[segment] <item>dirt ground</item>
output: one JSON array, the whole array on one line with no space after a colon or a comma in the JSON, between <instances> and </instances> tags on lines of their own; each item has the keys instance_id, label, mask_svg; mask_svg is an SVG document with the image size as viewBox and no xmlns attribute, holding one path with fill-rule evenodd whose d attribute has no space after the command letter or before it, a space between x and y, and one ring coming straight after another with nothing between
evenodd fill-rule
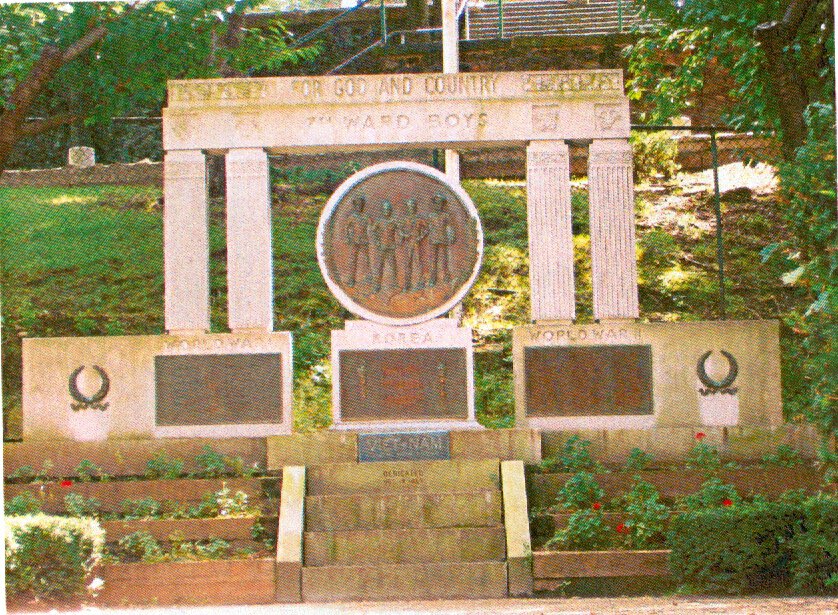
<instances>
[{"instance_id":1,"label":"dirt ground","mask_svg":"<svg viewBox=\"0 0 838 615\"><path fill-rule=\"evenodd\" d=\"M692 598L694 597L662 597L533 599L433 601L389 603L364 603L196 607L109 609L94 607L83 607L69 611L53 609L26 612L55 613L96 613L118 615L209 615L213 614L230 615L415 615L421 614L444 615L496 614L507 615L665 615L673 614L694 615L704 614L751 615L787 614L792 615L835 615L838 611L838 598L797 597L793 598L759 597L734 598L722 597Z\"/></svg>"}]
</instances>

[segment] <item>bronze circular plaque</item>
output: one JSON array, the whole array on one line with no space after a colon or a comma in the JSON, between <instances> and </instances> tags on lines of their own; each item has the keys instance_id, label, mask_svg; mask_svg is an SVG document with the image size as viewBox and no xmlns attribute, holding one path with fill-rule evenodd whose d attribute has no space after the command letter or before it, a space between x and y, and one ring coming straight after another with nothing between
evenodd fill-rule
<instances>
[{"instance_id":1,"label":"bronze circular plaque","mask_svg":"<svg viewBox=\"0 0 838 615\"><path fill-rule=\"evenodd\" d=\"M411 162L389 162L368 167L348 178L329 199L320 218L317 237L318 258L321 271L331 291L346 308L360 317L385 324L398 325L414 324L440 316L459 303L475 281L480 269L483 245L482 229L476 208L464 190L434 168Z\"/></svg>"}]
</instances>

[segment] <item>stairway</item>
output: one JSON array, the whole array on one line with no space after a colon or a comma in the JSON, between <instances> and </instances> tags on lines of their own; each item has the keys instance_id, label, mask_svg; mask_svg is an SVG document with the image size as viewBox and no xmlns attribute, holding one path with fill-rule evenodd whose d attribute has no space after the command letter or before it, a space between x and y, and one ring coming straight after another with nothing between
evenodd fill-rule
<instances>
[{"instance_id":1,"label":"stairway","mask_svg":"<svg viewBox=\"0 0 838 615\"><path fill-rule=\"evenodd\" d=\"M627 32L643 23L638 14L639 6L632 0L593 0L581 1L555 0L507 0L502 2L503 14L503 34L505 38L530 36L589 35L613 34L620 31L620 12L622 12L622 31ZM470 39L498 38L498 6L496 2L477 8L470 8Z\"/></svg>"},{"instance_id":2,"label":"stairway","mask_svg":"<svg viewBox=\"0 0 838 615\"><path fill-rule=\"evenodd\" d=\"M310 467L306 469L305 526L303 541L302 600L308 602L366 600L464 598L499 598L507 595L506 535L503 519L500 466L498 460L357 463Z\"/></svg>"}]
</instances>

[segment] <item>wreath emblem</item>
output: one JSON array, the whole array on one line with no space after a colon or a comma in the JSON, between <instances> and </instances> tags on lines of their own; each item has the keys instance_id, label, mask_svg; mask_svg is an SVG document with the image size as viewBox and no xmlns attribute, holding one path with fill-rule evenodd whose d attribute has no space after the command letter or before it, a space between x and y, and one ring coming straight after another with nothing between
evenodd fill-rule
<instances>
[{"instance_id":1,"label":"wreath emblem","mask_svg":"<svg viewBox=\"0 0 838 615\"><path fill-rule=\"evenodd\" d=\"M705 396L718 393L733 395L738 392L738 388L732 388L731 386L738 376L738 364L734 356L725 350L720 350L721 354L727 359L729 367L727 375L722 379L717 381L708 375L706 369L706 362L712 353L712 350L708 350L699 359L697 363L697 376L705 388L699 389L700 395Z\"/></svg>"},{"instance_id":2,"label":"wreath emblem","mask_svg":"<svg viewBox=\"0 0 838 615\"><path fill-rule=\"evenodd\" d=\"M99 389L93 395L89 396L82 394L78 387L77 379L80 373L85 369L84 364L75 369L71 374L69 378L69 393L76 403L71 403L71 407L73 411L78 411L91 408L96 410L105 411L109 406L109 402L101 403L108 394L110 386L110 381L108 376L104 369L97 365L93 365L92 368L99 375L101 382Z\"/></svg>"}]
</instances>

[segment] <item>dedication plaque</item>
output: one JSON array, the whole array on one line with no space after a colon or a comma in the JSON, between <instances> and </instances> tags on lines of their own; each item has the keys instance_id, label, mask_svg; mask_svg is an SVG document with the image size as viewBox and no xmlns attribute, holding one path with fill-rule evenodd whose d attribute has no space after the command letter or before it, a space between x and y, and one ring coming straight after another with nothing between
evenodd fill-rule
<instances>
[{"instance_id":1,"label":"dedication plaque","mask_svg":"<svg viewBox=\"0 0 838 615\"><path fill-rule=\"evenodd\" d=\"M649 415L653 413L652 364L651 345L603 345L599 346L563 346L525 347L524 352L525 388L527 415L533 417L569 417L635 415Z\"/></svg>"},{"instance_id":2,"label":"dedication plaque","mask_svg":"<svg viewBox=\"0 0 838 615\"><path fill-rule=\"evenodd\" d=\"M281 423L283 418L282 371L282 354L255 354L160 355L155 357L156 406L156 425L163 426L266 424Z\"/></svg>"},{"instance_id":3,"label":"dedication plaque","mask_svg":"<svg viewBox=\"0 0 838 615\"><path fill-rule=\"evenodd\" d=\"M483 244L482 230L476 209L466 193L439 171L428 166L410 162L391 162L371 166L349 177L328 200L320 219L317 238L318 259L321 271L331 291L347 309L363 318L389 325L406 325L419 323L440 316L459 303L475 281L480 268Z\"/></svg>"},{"instance_id":4,"label":"dedication plaque","mask_svg":"<svg viewBox=\"0 0 838 615\"><path fill-rule=\"evenodd\" d=\"M356 421L454 419L467 420L469 413L466 349L456 348L414 348L401 350L344 350L339 353L339 381L341 405L341 420L347 422Z\"/></svg>"}]
</instances>

